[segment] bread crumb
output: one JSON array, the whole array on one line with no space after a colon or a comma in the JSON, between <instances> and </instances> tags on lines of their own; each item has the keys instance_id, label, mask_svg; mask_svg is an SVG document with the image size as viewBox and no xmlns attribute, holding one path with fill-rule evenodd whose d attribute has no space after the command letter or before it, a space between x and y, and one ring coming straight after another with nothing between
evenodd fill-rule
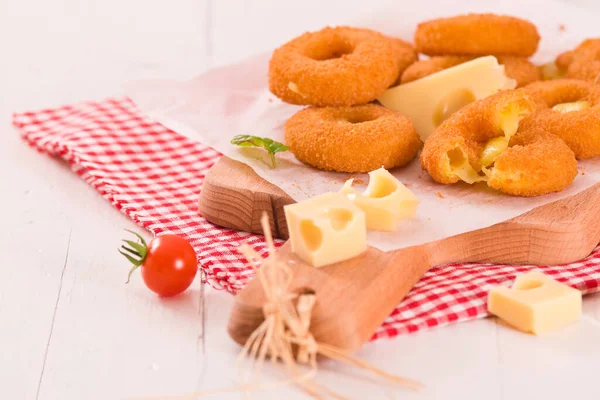
<instances>
[{"instance_id":1,"label":"bread crumb","mask_svg":"<svg viewBox=\"0 0 600 400\"><path fill-rule=\"evenodd\" d=\"M407 187L407 188L413 186L409 183L405 183L404 186Z\"/></svg>"},{"instance_id":2,"label":"bread crumb","mask_svg":"<svg viewBox=\"0 0 600 400\"><path fill-rule=\"evenodd\" d=\"M431 218L428 218L429 221L431 221Z\"/></svg>"},{"instance_id":3,"label":"bread crumb","mask_svg":"<svg viewBox=\"0 0 600 400\"><path fill-rule=\"evenodd\" d=\"M489 203L493 203L495 201L493 199L489 199L485 202Z\"/></svg>"},{"instance_id":4,"label":"bread crumb","mask_svg":"<svg viewBox=\"0 0 600 400\"><path fill-rule=\"evenodd\" d=\"M566 31L566 26L563 24L559 24L558 28L560 32L562 32Z\"/></svg>"},{"instance_id":5,"label":"bread crumb","mask_svg":"<svg viewBox=\"0 0 600 400\"><path fill-rule=\"evenodd\" d=\"M561 208L566 210L567 209L569 208L565 205L564 204Z\"/></svg>"},{"instance_id":6,"label":"bread crumb","mask_svg":"<svg viewBox=\"0 0 600 400\"><path fill-rule=\"evenodd\" d=\"M442 199L445 197L441 194L442 193L438 191L436 194L438 198Z\"/></svg>"},{"instance_id":7,"label":"bread crumb","mask_svg":"<svg viewBox=\"0 0 600 400\"><path fill-rule=\"evenodd\" d=\"M359 184L359 185L364 183L364 180L360 179L356 179L355 181L354 179L354 183Z\"/></svg>"}]
</instances>

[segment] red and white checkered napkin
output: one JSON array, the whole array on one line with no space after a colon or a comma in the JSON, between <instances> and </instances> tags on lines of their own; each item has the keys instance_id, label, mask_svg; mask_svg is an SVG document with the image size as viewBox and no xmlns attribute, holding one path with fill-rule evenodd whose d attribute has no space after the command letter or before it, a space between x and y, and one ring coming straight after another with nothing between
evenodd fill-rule
<instances>
[{"instance_id":1,"label":"red and white checkered napkin","mask_svg":"<svg viewBox=\"0 0 600 400\"><path fill-rule=\"evenodd\" d=\"M262 237L219 228L209 223L197 214L197 200L205 174L220 156L216 151L169 130L141 114L129 99L108 99L100 102L90 102L50 109L14 114L13 124L21 130L24 139L39 150L64 159L71 164L73 170L90 184L115 206L143 227L155 234L172 233L184 236L194 247L210 284L234 293L243 287L252 276L252 270L236 250L241 243L248 243L264 256L267 252ZM435 268L428 272L377 331L373 338L391 337L432 327L486 316L486 295L490 287L514 279L515 275L535 267L494 265L455 264ZM600 290L600 246L585 260L569 265L536 267L555 278L587 293Z\"/></svg>"}]
</instances>

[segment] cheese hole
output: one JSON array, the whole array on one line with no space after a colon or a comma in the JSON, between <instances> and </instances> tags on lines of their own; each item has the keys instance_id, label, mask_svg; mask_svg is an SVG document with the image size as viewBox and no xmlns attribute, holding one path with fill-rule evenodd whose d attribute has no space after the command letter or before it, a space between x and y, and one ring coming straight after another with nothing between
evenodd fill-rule
<instances>
[{"instance_id":1,"label":"cheese hole","mask_svg":"<svg viewBox=\"0 0 600 400\"><path fill-rule=\"evenodd\" d=\"M536 280L523 280L516 282L512 289L521 290L530 290L541 287L543 284L543 282Z\"/></svg>"},{"instance_id":2,"label":"cheese hole","mask_svg":"<svg viewBox=\"0 0 600 400\"><path fill-rule=\"evenodd\" d=\"M566 113L576 111L587 109L591 107L590 103L587 101L574 101L576 102L561 103L557 104L552 107L552 110L557 111L562 113Z\"/></svg>"},{"instance_id":3,"label":"cheese hole","mask_svg":"<svg viewBox=\"0 0 600 400\"><path fill-rule=\"evenodd\" d=\"M332 227L334 230L339 231L344 230L353 218L352 212L346 209L338 208L328 209L326 212Z\"/></svg>"},{"instance_id":4,"label":"cheese hole","mask_svg":"<svg viewBox=\"0 0 600 400\"><path fill-rule=\"evenodd\" d=\"M303 239L309 251L314 251L318 249L322 245L323 239L323 235L320 229L310 220L303 220L300 224L300 232Z\"/></svg>"},{"instance_id":5,"label":"cheese hole","mask_svg":"<svg viewBox=\"0 0 600 400\"><path fill-rule=\"evenodd\" d=\"M396 191L398 186L396 182L387 179L383 179L379 178L374 181L372 185L370 184L365 193L366 196L372 198L382 198L390 195Z\"/></svg>"},{"instance_id":6,"label":"cheese hole","mask_svg":"<svg viewBox=\"0 0 600 400\"><path fill-rule=\"evenodd\" d=\"M433 113L433 124L437 127L454 113L466 105L476 100L476 97L471 90L464 88L462 89L458 89L444 96L440 102L436 106Z\"/></svg>"}]
</instances>

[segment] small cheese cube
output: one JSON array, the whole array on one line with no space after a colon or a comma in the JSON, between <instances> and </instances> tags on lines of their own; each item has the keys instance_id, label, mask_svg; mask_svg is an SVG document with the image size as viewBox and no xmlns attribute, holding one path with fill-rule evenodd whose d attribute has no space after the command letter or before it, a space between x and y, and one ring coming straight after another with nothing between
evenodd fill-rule
<instances>
[{"instance_id":1,"label":"small cheese cube","mask_svg":"<svg viewBox=\"0 0 600 400\"><path fill-rule=\"evenodd\" d=\"M533 333L537 335L560 327L578 319L582 312L582 297L581 292L557 281L540 272L534 271L517 277L512 288L501 286L493 288L488 294L488 311L497 316L521 331Z\"/></svg>"},{"instance_id":2,"label":"small cheese cube","mask_svg":"<svg viewBox=\"0 0 600 400\"><path fill-rule=\"evenodd\" d=\"M417 80L388 89L377 99L383 106L403 114L411 118L417 132L423 141L446 119L452 114L470 102L484 98L504 89L515 89L516 81L507 77L504 71L504 66L499 64L496 58L492 56L485 56L433 74Z\"/></svg>"},{"instance_id":3,"label":"small cheese cube","mask_svg":"<svg viewBox=\"0 0 600 400\"><path fill-rule=\"evenodd\" d=\"M367 250L366 225L365 213L344 195L337 193L326 193L295 204L288 205L284 207L293 252L305 261L315 267L319 267L352 258Z\"/></svg>"},{"instance_id":4,"label":"small cheese cube","mask_svg":"<svg viewBox=\"0 0 600 400\"><path fill-rule=\"evenodd\" d=\"M414 218L420 201L415 195L383 167L369 173L370 180L366 189L363 193L359 193L352 187L353 179L346 181L340 193L344 194L366 213L367 229L383 231L396 231L400 219L409 218Z\"/></svg>"}]
</instances>

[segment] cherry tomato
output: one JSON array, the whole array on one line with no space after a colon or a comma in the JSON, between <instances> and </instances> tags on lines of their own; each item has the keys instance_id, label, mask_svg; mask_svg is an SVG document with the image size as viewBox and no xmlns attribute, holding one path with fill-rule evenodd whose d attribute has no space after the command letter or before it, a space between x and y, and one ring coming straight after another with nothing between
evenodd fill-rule
<instances>
[{"instance_id":1,"label":"cherry tomato","mask_svg":"<svg viewBox=\"0 0 600 400\"><path fill-rule=\"evenodd\" d=\"M140 267L143 280L149 289L162 297L174 296L186 290L192 283L198 270L196 254L193 248L188 241L178 235L167 234L155 237L147 245L143 238L135 232L129 231L135 234L141 243L125 240L124 241L128 246L123 245L118 251L123 255L134 265L129 273L127 283L135 270Z\"/></svg>"}]
</instances>

